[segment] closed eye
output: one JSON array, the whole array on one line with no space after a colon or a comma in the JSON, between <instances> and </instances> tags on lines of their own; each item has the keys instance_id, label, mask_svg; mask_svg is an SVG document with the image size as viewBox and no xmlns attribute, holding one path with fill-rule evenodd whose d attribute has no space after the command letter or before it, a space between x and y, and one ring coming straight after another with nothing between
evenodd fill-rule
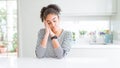
<instances>
[{"instance_id":1,"label":"closed eye","mask_svg":"<svg viewBox=\"0 0 120 68\"><path fill-rule=\"evenodd\" d=\"M52 21L55 22L57 21Z\"/></svg>"},{"instance_id":2,"label":"closed eye","mask_svg":"<svg viewBox=\"0 0 120 68\"><path fill-rule=\"evenodd\" d=\"M51 22L49 21L46 22L49 24L51 24Z\"/></svg>"},{"instance_id":3,"label":"closed eye","mask_svg":"<svg viewBox=\"0 0 120 68\"><path fill-rule=\"evenodd\" d=\"M48 24L50 24L49 22Z\"/></svg>"}]
</instances>

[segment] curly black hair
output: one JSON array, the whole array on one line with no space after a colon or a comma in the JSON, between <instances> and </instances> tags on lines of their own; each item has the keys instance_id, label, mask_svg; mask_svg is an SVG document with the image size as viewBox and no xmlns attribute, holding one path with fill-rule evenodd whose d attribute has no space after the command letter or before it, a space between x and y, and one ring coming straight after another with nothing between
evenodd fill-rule
<instances>
[{"instance_id":1,"label":"curly black hair","mask_svg":"<svg viewBox=\"0 0 120 68\"><path fill-rule=\"evenodd\" d=\"M47 6L42 8L40 14L41 12L40 17L43 23L44 18L45 20L47 16L49 14L55 14L59 16L59 15L61 11L61 9L55 4L51 4Z\"/></svg>"}]
</instances>

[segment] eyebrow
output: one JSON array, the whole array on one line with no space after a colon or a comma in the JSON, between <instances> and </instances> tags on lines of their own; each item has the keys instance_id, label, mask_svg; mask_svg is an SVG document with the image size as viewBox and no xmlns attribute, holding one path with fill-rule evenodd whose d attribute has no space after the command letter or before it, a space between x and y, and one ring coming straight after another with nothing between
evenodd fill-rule
<instances>
[{"instance_id":1,"label":"eyebrow","mask_svg":"<svg viewBox=\"0 0 120 68\"><path fill-rule=\"evenodd\" d=\"M56 18L55 16L52 20L56 19Z\"/></svg>"},{"instance_id":2,"label":"eyebrow","mask_svg":"<svg viewBox=\"0 0 120 68\"><path fill-rule=\"evenodd\" d=\"M56 19L56 18L55 16L52 20ZM47 21L49 21L48 19Z\"/></svg>"}]
</instances>

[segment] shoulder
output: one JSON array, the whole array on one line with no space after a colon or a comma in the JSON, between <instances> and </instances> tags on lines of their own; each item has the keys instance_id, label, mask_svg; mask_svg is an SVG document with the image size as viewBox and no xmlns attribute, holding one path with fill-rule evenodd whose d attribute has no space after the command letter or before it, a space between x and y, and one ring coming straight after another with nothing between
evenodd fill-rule
<instances>
[{"instance_id":1,"label":"shoulder","mask_svg":"<svg viewBox=\"0 0 120 68\"><path fill-rule=\"evenodd\" d=\"M64 35L72 35L72 32L70 31L64 30Z\"/></svg>"},{"instance_id":2,"label":"shoulder","mask_svg":"<svg viewBox=\"0 0 120 68\"><path fill-rule=\"evenodd\" d=\"M38 31L40 32L38 33L45 32L45 29L43 28L42 28Z\"/></svg>"},{"instance_id":3,"label":"shoulder","mask_svg":"<svg viewBox=\"0 0 120 68\"><path fill-rule=\"evenodd\" d=\"M44 34L45 33L45 29L43 28L39 30L38 33L39 34Z\"/></svg>"},{"instance_id":4,"label":"shoulder","mask_svg":"<svg viewBox=\"0 0 120 68\"><path fill-rule=\"evenodd\" d=\"M69 31L64 30L63 35L64 35L64 39L71 38L72 38L72 33L73 32Z\"/></svg>"},{"instance_id":5,"label":"shoulder","mask_svg":"<svg viewBox=\"0 0 120 68\"><path fill-rule=\"evenodd\" d=\"M71 44L73 40L73 36L71 31L65 31L64 29L64 34L63 38L64 36L63 40L65 44L66 43L70 45L70 42Z\"/></svg>"}]
</instances>

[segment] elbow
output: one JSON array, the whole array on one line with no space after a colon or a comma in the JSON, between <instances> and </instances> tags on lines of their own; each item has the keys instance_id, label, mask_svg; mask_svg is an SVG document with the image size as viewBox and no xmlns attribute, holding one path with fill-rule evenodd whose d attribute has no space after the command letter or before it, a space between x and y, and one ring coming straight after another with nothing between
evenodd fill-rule
<instances>
[{"instance_id":1,"label":"elbow","mask_svg":"<svg viewBox=\"0 0 120 68\"><path fill-rule=\"evenodd\" d=\"M56 57L57 59L61 59L65 57L65 52L64 51L60 51L56 53Z\"/></svg>"},{"instance_id":2,"label":"elbow","mask_svg":"<svg viewBox=\"0 0 120 68\"><path fill-rule=\"evenodd\" d=\"M60 56L60 54L56 56L58 58L56 59L60 59L64 58L64 56L62 53Z\"/></svg>"},{"instance_id":3,"label":"elbow","mask_svg":"<svg viewBox=\"0 0 120 68\"><path fill-rule=\"evenodd\" d=\"M62 59L64 57L62 56L57 56L57 59Z\"/></svg>"},{"instance_id":4,"label":"elbow","mask_svg":"<svg viewBox=\"0 0 120 68\"><path fill-rule=\"evenodd\" d=\"M36 54L36 57L40 59L40 58L44 58L41 56L37 56Z\"/></svg>"},{"instance_id":5,"label":"elbow","mask_svg":"<svg viewBox=\"0 0 120 68\"><path fill-rule=\"evenodd\" d=\"M41 53L35 52L37 58L43 58L43 55L39 54Z\"/></svg>"}]
</instances>

